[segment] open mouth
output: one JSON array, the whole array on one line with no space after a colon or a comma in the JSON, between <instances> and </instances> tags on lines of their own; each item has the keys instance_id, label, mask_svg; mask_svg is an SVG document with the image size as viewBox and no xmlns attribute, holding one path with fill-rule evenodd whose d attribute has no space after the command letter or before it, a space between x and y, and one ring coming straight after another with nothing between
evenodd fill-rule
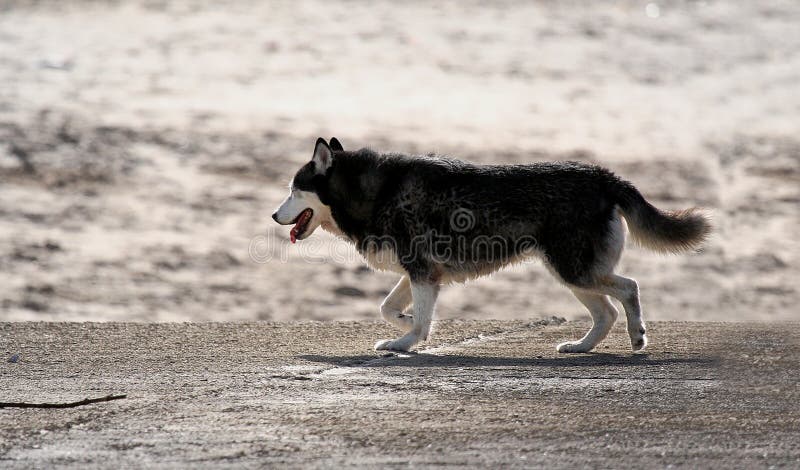
<instances>
[{"instance_id":1,"label":"open mouth","mask_svg":"<svg viewBox=\"0 0 800 470\"><path fill-rule=\"evenodd\" d=\"M290 237L291 243L295 243L297 239L302 237L308 227L310 221L313 215L313 211L311 208L307 208L299 214L293 223L295 224L290 233Z\"/></svg>"}]
</instances>

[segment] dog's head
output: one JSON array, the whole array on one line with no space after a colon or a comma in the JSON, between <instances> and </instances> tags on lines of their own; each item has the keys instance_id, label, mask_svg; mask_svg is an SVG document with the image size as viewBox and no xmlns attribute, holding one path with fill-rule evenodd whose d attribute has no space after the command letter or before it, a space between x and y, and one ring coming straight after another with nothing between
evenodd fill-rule
<instances>
[{"instance_id":1,"label":"dog's head","mask_svg":"<svg viewBox=\"0 0 800 470\"><path fill-rule=\"evenodd\" d=\"M343 151L343 147L334 136L329 144L322 138L317 139L312 159L296 173L290 185L290 193L271 217L281 225L295 224L290 233L291 242L307 238L322 224L333 224L330 209L321 198L321 194L327 186L328 173L333 164L334 152Z\"/></svg>"}]
</instances>

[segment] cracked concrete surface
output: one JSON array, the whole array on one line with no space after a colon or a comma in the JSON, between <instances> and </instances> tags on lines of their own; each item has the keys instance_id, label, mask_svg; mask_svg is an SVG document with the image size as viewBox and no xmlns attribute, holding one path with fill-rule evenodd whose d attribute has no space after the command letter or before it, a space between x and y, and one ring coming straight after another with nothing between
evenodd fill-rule
<instances>
[{"instance_id":1,"label":"cracked concrete surface","mask_svg":"<svg viewBox=\"0 0 800 470\"><path fill-rule=\"evenodd\" d=\"M67 401L113 393L127 393L128 399L64 410L0 409L0 466L5 468L50 467L258 467L277 464L294 467L368 466L579 467L667 466L744 468L800 465L800 417L797 356L800 349L799 323L650 323L652 344L646 354L630 354L621 323L596 353L565 356L554 352L556 342L582 334L588 324L568 322L441 321L431 341L416 354L388 355L370 350L374 341L396 333L378 322L352 322L152 324L108 323L0 323L0 352L19 355L18 363L0 362L0 401Z\"/></svg>"}]
</instances>

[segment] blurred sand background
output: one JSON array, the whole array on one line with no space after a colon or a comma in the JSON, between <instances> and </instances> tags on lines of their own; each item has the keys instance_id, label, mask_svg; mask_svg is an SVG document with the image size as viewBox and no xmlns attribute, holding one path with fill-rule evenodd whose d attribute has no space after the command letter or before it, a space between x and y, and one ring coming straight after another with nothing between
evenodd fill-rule
<instances>
[{"instance_id":1,"label":"blurred sand background","mask_svg":"<svg viewBox=\"0 0 800 470\"><path fill-rule=\"evenodd\" d=\"M346 147L421 153L435 151L479 162L514 163L556 159L591 161L608 167L635 183L654 204L664 209L701 205L713 209L717 231L704 253L664 258L631 245L619 270L640 281L646 319L719 320L783 320L800 318L800 2L537 2L391 2L387 1L213 2L18 2L0 2L0 320L112 320L161 321L316 320L376 318L380 301L396 281L394 275L370 273L351 248L321 231L305 242L288 245L288 228L275 226L269 216L285 194L290 176L309 158L316 136L338 136ZM466 285L444 288L438 308L439 318L526 318L556 315L571 318L586 316L580 304L538 264L529 264Z\"/></svg>"}]
</instances>

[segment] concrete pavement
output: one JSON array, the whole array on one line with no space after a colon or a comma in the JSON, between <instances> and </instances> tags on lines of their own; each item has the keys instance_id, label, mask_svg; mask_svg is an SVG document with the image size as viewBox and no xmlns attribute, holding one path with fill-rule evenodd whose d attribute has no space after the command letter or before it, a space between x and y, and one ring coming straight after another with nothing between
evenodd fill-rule
<instances>
[{"instance_id":1,"label":"concrete pavement","mask_svg":"<svg viewBox=\"0 0 800 470\"><path fill-rule=\"evenodd\" d=\"M577 467L800 467L800 393L799 389L800 323L649 323L650 346L646 354L631 354L622 323L593 354L561 355L553 350L557 342L582 335L588 324L552 321L520 322L480 321L443 321L419 354L385 355L370 349L375 340L397 335L381 322L202 324L57 323L0 323L0 401L61 402L125 393L125 399L66 409L0 409L0 467L261 467L269 465L296 467L364 466ZM7 362L13 354L20 354L17 363Z\"/></svg>"}]
</instances>

